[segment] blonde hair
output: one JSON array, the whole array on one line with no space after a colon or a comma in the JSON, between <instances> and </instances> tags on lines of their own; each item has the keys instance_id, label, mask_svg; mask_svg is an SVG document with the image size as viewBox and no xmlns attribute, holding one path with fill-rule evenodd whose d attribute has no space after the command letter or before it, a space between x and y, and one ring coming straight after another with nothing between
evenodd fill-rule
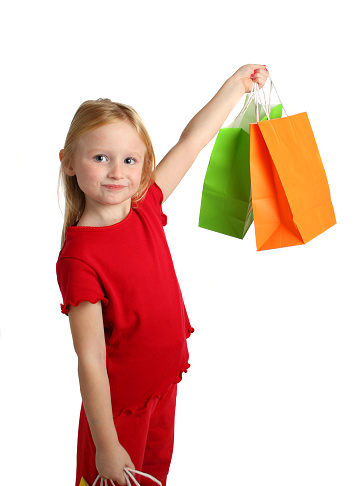
<instances>
[{"instance_id":1,"label":"blonde hair","mask_svg":"<svg viewBox=\"0 0 356 486\"><path fill-rule=\"evenodd\" d=\"M85 207L85 196L77 182L76 176L70 176L65 172L74 156L78 140L84 134L105 125L119 120L128 122L136 129L138 134L146 146L146 152L143 167L141 181L139 188L137 192L132 199L132 203L137 205L141 199L142 200L150 186L154 182L155 157L151 140L142 120L137 113L132 107L105 99L100 98L97 100L88 100L81 104L74 116L67 135L62 153L60 173L59 176L58 189L62 184L65 200L65 206L64 221L61 242L62 247L65 239L65 233L67 228L77 223L82 215Z\"/></svg>"}]
</instances>

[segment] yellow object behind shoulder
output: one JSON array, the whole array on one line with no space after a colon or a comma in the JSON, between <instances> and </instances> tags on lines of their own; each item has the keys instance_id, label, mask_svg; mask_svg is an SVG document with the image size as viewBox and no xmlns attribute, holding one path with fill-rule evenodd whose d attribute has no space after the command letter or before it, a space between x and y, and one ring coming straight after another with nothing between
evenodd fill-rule
<instances>
[{"instance_id":1,"label":"yellow object behind shoulder","mask_svg":"<svg viewBox=\"0 0 356 486\"><path fill-rule=\"evenodd\" d=\"M82 476L79 486L89 486L88 484Z\"/></svg>"}]
</instances>

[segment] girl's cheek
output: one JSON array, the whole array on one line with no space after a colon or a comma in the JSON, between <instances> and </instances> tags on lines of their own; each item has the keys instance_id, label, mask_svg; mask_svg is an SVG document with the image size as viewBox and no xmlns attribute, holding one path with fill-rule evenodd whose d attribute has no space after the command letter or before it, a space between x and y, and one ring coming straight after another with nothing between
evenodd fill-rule
<instances>
[{"instance_id":1,"label":"girl's cheek","mask_svg":"<svg viewBox=\"0 0 356 486\"><path fill-rule=\"evenodd\" d=\"M101 172L99 167L88 167L85 172L85 177L88 181L92 180L96 180L100 178L101 176Z\"/></svg>"}]
</instances>

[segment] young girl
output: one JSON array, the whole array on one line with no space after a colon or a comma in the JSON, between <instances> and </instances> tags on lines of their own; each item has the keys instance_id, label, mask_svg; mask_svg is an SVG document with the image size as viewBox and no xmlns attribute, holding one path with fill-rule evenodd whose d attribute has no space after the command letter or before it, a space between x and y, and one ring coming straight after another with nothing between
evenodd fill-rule
<instances>
[{"instance_id":1,"label":"young girl","mask_svg":"<svg viewBox=\"0 0 356 486\"><path fill-rule=\"evenodd\" d=\"M160 206L172 193L202 149L215 135L235 105L245 93L251 90L255 81L261 88L269 75L264 65L245 65L229 78L214 97L188 124L177 143L155 169L155 158L150 138L140 118L132 108L106 99L83 102L73 118L64 147L60 152L61 172L66 202L61 251L57 263L57 276L63 299L62 310L69 318L75 351L78 356L78 371L83 404L79 422L76 486L83 476L90 485L98 475L125 485L124 466L150 473L165 485L173 449L176 386L189 367L186 340L193 330L190 326L163 229L167 221ZM145 486L150 480L143 478L140 483Z\"/></svg>"}]
</instances>

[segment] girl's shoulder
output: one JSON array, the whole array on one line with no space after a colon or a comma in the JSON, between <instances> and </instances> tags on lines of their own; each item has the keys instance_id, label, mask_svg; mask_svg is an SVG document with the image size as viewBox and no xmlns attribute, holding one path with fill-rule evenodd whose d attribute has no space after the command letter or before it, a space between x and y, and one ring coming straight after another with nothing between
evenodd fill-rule
<instances>
[{"instance_id":1,"label":"girl's shoulder","mask_svg":"<svg viewBox=\"0 0 356 486\"><path fill-rule=\"evenodd\" d=\"M137 209L141 209L151 204L162 205L163 197L163 193L161 189L156 182L153 182L138 202L134 203L133 206Z\"/></svg>"},{"instance_id":2,"label":"girl's shoulder","mask_svg":"<svg viewBox=\"0 0 356 486\"><path fill-rule=\"evenodd\" d=\"M167 224L167 216L163 212L162 207L163 197L163 193L161 189L157 183L153 182L144 197L137 206L137 211L141 210L143 211L147 208L152 209L154 213L158 215L163 227Z\"/></svg>"}]
</instances>

